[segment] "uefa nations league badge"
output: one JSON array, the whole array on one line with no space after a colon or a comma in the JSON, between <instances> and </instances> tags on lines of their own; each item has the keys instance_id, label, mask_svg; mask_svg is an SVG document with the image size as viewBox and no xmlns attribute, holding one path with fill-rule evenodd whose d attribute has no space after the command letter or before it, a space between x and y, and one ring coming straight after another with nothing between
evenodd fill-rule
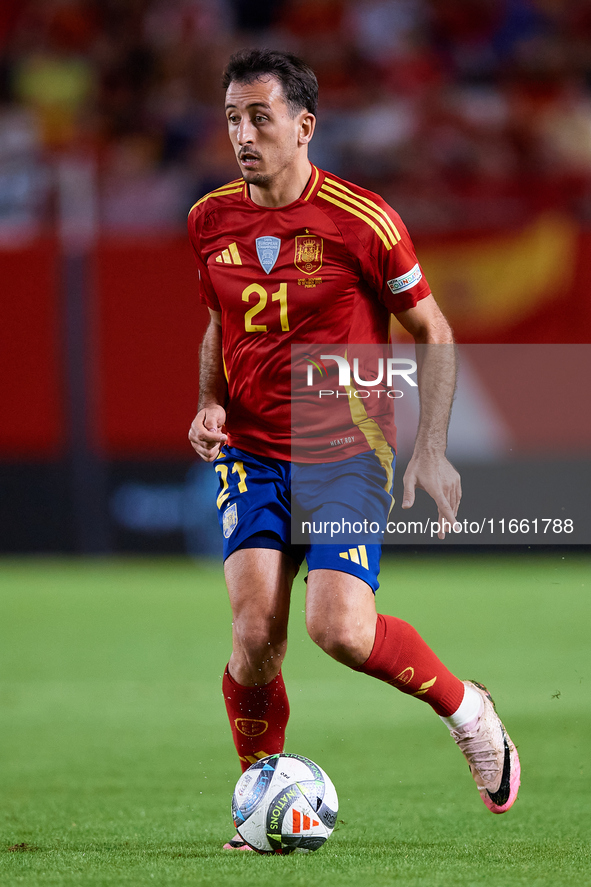
<instances>
[{"instance_id":1,"label":"uefa nations league badge","mask_svg":"<svg viewBox=\"0 0 591 887\"><path fill-rule=\"evenodd\" d=\"M277 260L279 253L281 244L281 240L274 236L265 236L256 238L256 247L258 258L263 269L268 275L273 268Z\"/></svg>"}]
</instances>

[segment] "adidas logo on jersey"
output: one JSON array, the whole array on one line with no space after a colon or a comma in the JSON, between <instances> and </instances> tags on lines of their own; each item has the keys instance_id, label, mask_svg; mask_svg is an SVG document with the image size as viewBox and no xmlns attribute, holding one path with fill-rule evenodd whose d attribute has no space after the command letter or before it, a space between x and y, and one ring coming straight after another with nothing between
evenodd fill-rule
<instances>
[{"instance_id":1,"label":"adidas logo on jersey","mask_svg":"<svg viewBox=\"0 0 591 887\"><path fill-rule=\"evenodd\" d=\"M358 547L349 549L348 552L343 552L339 553L339 557L353 562L359 564L366 569L369 569L366 547L365 545L359 545Z\"/></svg>"},{"instance_id":2,"label":"adidas logo on jersey","mask_svg":"<svg viewBox=\"0 0 591 887\"><path fill-rule=\"evenodd\" d=\"M228 248L223 250L221 254L216 257L215 261L218 263L242 265L242 261L236 244L235 242L230 244Z\"/></svg>"}]
</instances>

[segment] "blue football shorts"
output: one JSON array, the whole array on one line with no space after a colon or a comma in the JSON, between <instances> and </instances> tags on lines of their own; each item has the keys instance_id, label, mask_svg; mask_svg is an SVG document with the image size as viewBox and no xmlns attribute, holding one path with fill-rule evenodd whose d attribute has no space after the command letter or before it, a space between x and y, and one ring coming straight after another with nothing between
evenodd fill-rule
<instances>
[{"instance_id":1,"label":"blue football shorts","mask_svg":"<svg viewBox=\"0 0 591 887\"><path fill-rule=\"evenodd\" d=\"M308 570L329 569L354 575L366 582L375 592L379 586L378 579L383 533L392 503L391 487L395 457L392 451L392 470L387 472L373 450L338 462L306 465L260 456L225 445L213 466L219 477L219 489L216 502L223 539L224 560L236 550L251 548L268 548L286 552L298 566L306 559ZM297 533L292 533L292 520L297 522Z\"/></svg>"}]
</instances>

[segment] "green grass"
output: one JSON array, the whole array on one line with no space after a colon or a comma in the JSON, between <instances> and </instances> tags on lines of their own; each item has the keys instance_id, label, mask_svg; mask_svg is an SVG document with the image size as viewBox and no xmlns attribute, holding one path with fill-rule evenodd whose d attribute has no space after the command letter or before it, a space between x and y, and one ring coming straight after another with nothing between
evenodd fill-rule
<instances>
[{"instance_id":1,"label":"green grass","mask_svg":"<svg viewBox=\"0 0 591 887\"><path fill-rule=\"evenodd\" d=\"M300 577L294 590L289 654L284 669L292 710L286 748L316 759L330 774L340 795L339 828L319 853L281 858L222 852L220 846L233 833L228 806L238 771L221 697L220 678L230 647L230 615L220 565L181 561L0 561L0 885L199 885L253 887L416 885L427 887L591 885L591 656L589 649L591 558L561 551L537 556L400 557L384 564L378 608L411 621L454 672L488 683L521 755L524 782L517 805L503 817L492 816L482 804L462 758L430 707L330 661L306 636L303 624L304 585Z\"/></svg>"}]
</instances>

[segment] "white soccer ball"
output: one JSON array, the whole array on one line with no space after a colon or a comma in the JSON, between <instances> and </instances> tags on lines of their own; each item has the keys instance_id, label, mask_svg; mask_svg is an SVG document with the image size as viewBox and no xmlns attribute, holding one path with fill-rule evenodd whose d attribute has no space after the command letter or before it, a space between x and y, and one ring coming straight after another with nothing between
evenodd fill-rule
<instances>
[{"instance_id":1,"label":"white soccer ball","mask_svg":"<svg viewBox=\"0 0 591 887\"><path fill-rule=\"evenodd\" d=\"M335 827L338 809L338 798L333 784L325 772L311 760L296 754L282 753L263 758L246 770L238 780L232 800L232 816L237 832L248 845L260 853L288 854L296 850L315 851L326 842Z\"/></svg>"}]
</instances>

